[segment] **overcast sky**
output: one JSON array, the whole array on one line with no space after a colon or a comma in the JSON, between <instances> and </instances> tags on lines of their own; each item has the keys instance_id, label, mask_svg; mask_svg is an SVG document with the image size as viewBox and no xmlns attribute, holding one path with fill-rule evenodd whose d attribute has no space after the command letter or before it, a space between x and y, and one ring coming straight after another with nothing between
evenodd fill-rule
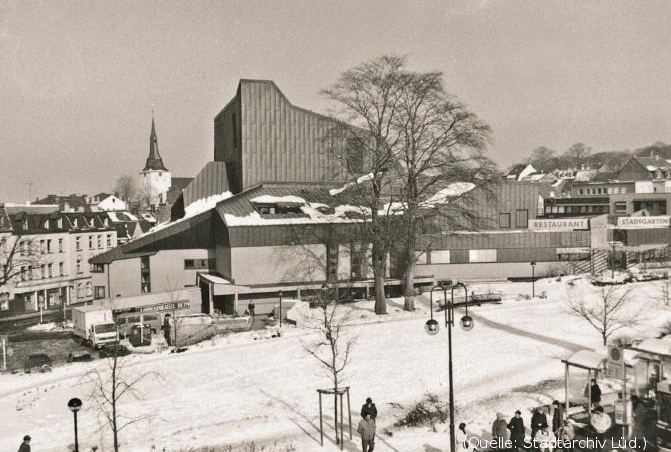
<instances>
[{"instance_id":1,"label":"overcast sky","mask_svg":"<svg viewBox=\"0 0 671 452\"><path fill-rule=\"evenodd\" d=\"M386 53L407 54L413 68L444 71L447 87L493 127L494 141L489 153L504 168L542 144L561 151L580 140L598 151L641 147L657 141L671 142L671 26L671 1L344 1L105 1L97 2L0 0L0 201L25 201L31 181L33 197L54 193L111 191L120 174L138 174L148 153L151 111L154 107L161 156L174 176L194 176L213 155L213 118L234 94L239 78L273 79L293 104L323 112L328 106L317 92L334 81L340 71Z\"/></svg>"}]
</instances>

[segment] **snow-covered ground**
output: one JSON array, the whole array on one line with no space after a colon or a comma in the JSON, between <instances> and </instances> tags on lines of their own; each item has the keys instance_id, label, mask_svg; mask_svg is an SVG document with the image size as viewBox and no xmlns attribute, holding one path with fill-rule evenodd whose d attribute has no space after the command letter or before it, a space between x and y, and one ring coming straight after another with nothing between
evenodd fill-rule
<instances>
[{"instance_id":1,"label":"snow-covered ground","mask_svg":"<svg viewBox=\"0 0 671 452\"><path fill-rule=\"evenodd\" d=\"M121 408L122 413L148 416L148 420L130 426L121 433L122 451L178 450L204 445L233 444L245 442L292 444L300 451L335 451L331 400L325 400L325 447L319 445L319 409L316 389L329 387L328 379L302 348L313 331L288 327L280 338L264 339L257 332L242 333L206 341L181 354L130 355L132 372L158 371L160 378L146 380L142 386L143 402L127 399ZM504 304L475 307L469 310L477 325L471 332L453 329L454 347L455 395L459 410L456 422L467 421L472 432L486 437L497 410L510 417L517 408L521 409L528 425L528 408L558 398L563 388L558 382L564 370L561 359L582 348L602 349L599 335L585 322L566 313L567 291L588 298L599 290L576 278L573 287L562 281L548 280L536 282L536 293L548 292L548 299L521 300L520 294L530 293L530 283L483 284L469 287L477 292L504 291ZM428 316L427 302L418 302L418 310L413 313L402 312L402 300L390 300L389 315L381 318L372 313L372 302L360 302L353 306L352 316L356 321L349 331L358 337L346 381L351 388L354 430L359 419L358 411L365 398L371 396L379 408L377 451L448 451L447 425L439 425L437 434L425 428L399 430L392 426L402 411L393 404L412 405L429 391L447 399L447 336L443 328L437 336L428 336L423 329ZM80 397L85 403L79 415L80 450L88 450L96 444L101 452L110 450L110 438L87 395L92 391L83 375L102 361L58 367L50 374L0 375L0 450L16 448L24 434L31 434L35 451L63 451L72 441L72 416L66 405L70 397ZM660 282L630 284L635 289L632 308L646 307L646 321L631 335L655 335L661 325L671 320L671 313L655 299ZM360 443L355 431L353 442L346 437L345 451L359 450ZM387 428L394 436L382 433ZM577 379L586 377L576 372Z\"/></svg>"}]
</instances>

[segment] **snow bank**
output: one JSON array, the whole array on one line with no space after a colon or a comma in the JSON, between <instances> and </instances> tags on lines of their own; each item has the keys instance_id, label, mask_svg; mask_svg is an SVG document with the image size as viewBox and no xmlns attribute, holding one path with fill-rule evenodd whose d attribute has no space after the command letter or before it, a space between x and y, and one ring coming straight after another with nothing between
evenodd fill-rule
<instances>
[{"instance_id":1,"label":"snow bank","mask_svg":"<svg viewBox=\"0 0 671 452\"><path fill-rule=\"evenodd\" d=\"M306 201L302 198L297 196L289 195L280 197L268 195L264 195L251 199L250 202L255 203L265 204L288 203L293 203L306 204Z\"/></svg>"}]
</instances>

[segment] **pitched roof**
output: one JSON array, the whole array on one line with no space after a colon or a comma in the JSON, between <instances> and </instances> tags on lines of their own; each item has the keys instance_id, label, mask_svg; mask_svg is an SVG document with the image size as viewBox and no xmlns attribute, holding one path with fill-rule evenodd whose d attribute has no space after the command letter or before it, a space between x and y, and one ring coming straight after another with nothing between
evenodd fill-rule
<instances>
[{"instance_id":1,"label":"pitched roof","mask_svg":"<svg viewBox=\"0 0 671 452\"><path fill-rule=\"evenodd\" d=\"M65 196L62 196L50 194L44 198L35 200L32 204L42 205L46 204L51 205L58 205L58 210L62 211L71 209L75 211L79 211L90 212L90 207L88 204L86 195L79 195L73 194Z\"/></svg>"},{"instance_id":2,"label":"pitched roof","mask_svg":"<svg viewBox=\"0 0 671 452\"><path fill-rule=\"evenodd\" d=\"M671 169L671 161L665 159L660 157L637 157L639 156L633 158L643 165L649 171L654 171L658 169Z\"/></svg>"}]
</instances>

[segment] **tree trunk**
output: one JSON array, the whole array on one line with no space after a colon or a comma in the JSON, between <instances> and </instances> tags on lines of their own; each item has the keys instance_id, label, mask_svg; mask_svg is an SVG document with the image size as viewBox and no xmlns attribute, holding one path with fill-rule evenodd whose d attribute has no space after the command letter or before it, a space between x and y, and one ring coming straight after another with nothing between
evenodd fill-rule
<instances>
[{"instance_id":1,"label":"tree trunk","mask_svg":"<svg viewBox=\"0 0 671 452\"><path fill-rule=\"evenodd\" d=\"M405 250L404 294L405 298L404 303L404 311L415 311L415 301L414 278L416 261L415 250L415 237L413 233L409 233L408 237L406 237Z\"/></svg>"},{"instance_id":2,"label":"tree trunk","mask_svg":"<svg viewBox=\"0 0 671 452\"><path fill-rule=\"evenodd\" d=\"M378 315L382 315L387 314L385 290L384 282L386 274L386 255L381 250L382 246L374 241L372 253L372 262L374 278L375 302L375 313Z\"/></svg>"},{"instance_id":3,"label":"tree trunk","mask_svg":"<svg viewBox=\"0 0 671 452\"><path fill-rule=\"evenodd\" d=\"M607 344L607 338L606 334L602 334L603 342L603 346L606 346Z\"/></svg>"}]
</instances>

